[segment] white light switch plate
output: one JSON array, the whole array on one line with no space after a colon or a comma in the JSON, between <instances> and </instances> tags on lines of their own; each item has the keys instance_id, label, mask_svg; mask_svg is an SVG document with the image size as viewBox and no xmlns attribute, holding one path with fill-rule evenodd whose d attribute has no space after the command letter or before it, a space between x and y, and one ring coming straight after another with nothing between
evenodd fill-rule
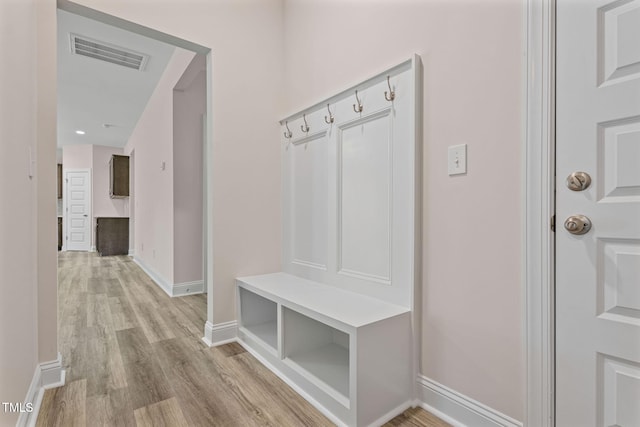
<instances>
[{"instance_id":1,"label":"white light switch plate","mask_svg":"<svg viewBox=\"0 0 640 427\"><path fill-rule=\"evenodd\" d=\"M467 163L466 158L467 144L459 144L461 145L449 146L448 151L448 174L451 175L465 174L467 171Z\"/></svg>"}]
</instances>

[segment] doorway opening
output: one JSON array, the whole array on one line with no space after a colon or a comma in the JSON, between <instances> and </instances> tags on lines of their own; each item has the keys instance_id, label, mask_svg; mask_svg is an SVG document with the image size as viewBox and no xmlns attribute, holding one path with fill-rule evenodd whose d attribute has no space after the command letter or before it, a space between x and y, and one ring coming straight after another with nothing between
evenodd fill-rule
<instances>
[{"instance_id":1,"label":"doorway opening","mask_svg":"<svg viewBox=\"0 0 640 427\"><path fill-rule=\"evenodd\" d=\"M58 212L62 223L58 273L59 346L66 366L82 365L75 348L65 347L65 338L77 332L78 320L89 336L94 326L111 325L112 332L139 327L150 341L179 335L187 330L200 341L207 318L209 272L206 268L206 256L212 243L206 231L210 229L206 185L209 168L207 155L210 151L211 136L206 123L211 121L209 88L211 80L210 49L67 1L58 1L58 158L64 186ZM72 217L68 211L70 199L68 174L81 169L86 170L91 182L86 221L89 225L86 237L87 247L69 244ZM122 194L113 189L120 172L127 176L126 193ZM170 314L174 320L183 315L189 319L189 325L181 329L162 315ZM128 164L123 173L112 166L116 157L126 157ZM118 245L117 255L107 256L104 244L110 249ZM168 297L191 295L182 301L167 302ZM73 370L67 374L70 381L74 378ZM82 367L75 374L82 375Z\"/></svg>"}]
</instances>

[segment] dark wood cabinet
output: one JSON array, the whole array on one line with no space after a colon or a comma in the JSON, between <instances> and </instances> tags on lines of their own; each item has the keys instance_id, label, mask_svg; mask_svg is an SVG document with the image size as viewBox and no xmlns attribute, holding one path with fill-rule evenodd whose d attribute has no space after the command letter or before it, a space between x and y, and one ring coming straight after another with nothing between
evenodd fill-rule
<instances>
[{"instance_id":1,"label":"dark wood cabinet","mask_svg":"<svg viewBox=\"0 0 640 427\"><path fill-rule=\"evenodd\" d=\"M110 182L109 193L111 198L124 198L129 197L129 156L119 155L112 155L109 164Z\"/></svg>"},{"instance_id":2,"label":"dark wood cabinet","mask_svg":"<svg viewBox=\"0 0 640 427\"><path fill-rule=\"evenodd\" d=\"M63 181L63 177L62 164L57 164L57 197L58 199L62 199L63 191L63 187L62 183Z\"/></svg>"},{"instance_id":3,"label":"dark wood cabinet","mask_svg":"<svg viewBox=\"0 0 640 427\"><path fill-rule=\"evenodd\" d=\"M129 218L103 217L98 217L96 229L96 250L101 256L116 255L127 255L129 248Z\"/></svg>"},{"instance_id":4,"label":"dark wood cabinet","mask_svg":"<svg viewBox=\"0 0 640 427\"><path fill-rule=\"evenodd\" d=\"M62 217L58 217L58 250L60 251L62 247L62 224Z\"/></svg>"}]
</instances>

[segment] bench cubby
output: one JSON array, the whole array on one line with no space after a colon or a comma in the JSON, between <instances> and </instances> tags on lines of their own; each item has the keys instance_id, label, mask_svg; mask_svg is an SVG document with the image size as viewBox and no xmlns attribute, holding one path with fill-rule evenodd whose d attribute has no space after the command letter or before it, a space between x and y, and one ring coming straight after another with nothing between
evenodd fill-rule
<instances>
[{"instance_id":1,"label":"bench cubby","mask_svg":"<svg viewBox=\"0 0 640 427\"><path fill-rule=\"evenodd\" d=\"M277 350L277 304L274 302L244 289L240 289L240 294L241 312L243 315L241 323L244 333L252 336L252 338L260 341L274 352Z\"/></svg>"},{"instance_id":2,"label":"bench cubby","mask_svg":"<svg viewBox=\"0 0 640 427\"><path fill-rule=\"evenodd\" d=\"M284 273L237 278L240 315L238 338L242 345L337 424L354 426L377 425L410 406L412 399L411 311L406 308L335 287L322 284ZM268 333L266 340L258 331L268 328L274 331L273 318L276 318L275 337Z\"/></svg>"}]
</instances>

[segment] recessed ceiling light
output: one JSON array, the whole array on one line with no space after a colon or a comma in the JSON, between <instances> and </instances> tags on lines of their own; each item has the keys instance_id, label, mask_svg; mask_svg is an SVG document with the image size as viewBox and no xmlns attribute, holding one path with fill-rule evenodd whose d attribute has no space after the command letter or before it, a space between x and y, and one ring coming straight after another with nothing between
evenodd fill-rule
<instances>
[{"instance_id":1,"label":"recessed ceiling light","mask_svg":"<svg viewBox=\"0 0 640 427\"><path fill-rule=\"evenodd\" d=\"M80 130L76 130L76 134L83 135L85 134L85 131Z\"/></svg>"}]
</instances>

